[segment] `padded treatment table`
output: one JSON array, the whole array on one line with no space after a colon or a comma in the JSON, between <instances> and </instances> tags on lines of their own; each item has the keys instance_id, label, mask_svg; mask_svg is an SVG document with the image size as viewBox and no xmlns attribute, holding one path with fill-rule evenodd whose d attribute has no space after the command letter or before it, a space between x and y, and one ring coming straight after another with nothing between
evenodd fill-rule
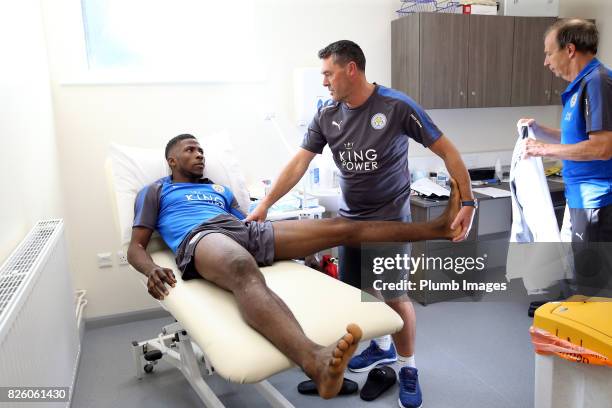
<instances>
[{"instance_id":1,"label":"padded treatment table","mask_svg":"<svg viewBox=\"0 0 612 408\"><path fill-rule=\"evenodd\" d=\"M272 345L269 341L245 323L242 318L233 295L215 285L203 280L182 281L179 274L176 286L162 302L167 310L186 328L191 337L201 348L218 374L232 382L243 383L258 382L292 366L292 362ZM348 323L357 323L363 330L365 340L399 330L403 324L399 316L381 301L362 302L360 291L322 273L292 261L283 261L261 269L267 284L288 306L309 338L318 344L329 345L337 341L344 333ZM174 262L172 254L165 251L152 254L154 261L161 266L171 267Z\"/></svg>"}]
</instances>

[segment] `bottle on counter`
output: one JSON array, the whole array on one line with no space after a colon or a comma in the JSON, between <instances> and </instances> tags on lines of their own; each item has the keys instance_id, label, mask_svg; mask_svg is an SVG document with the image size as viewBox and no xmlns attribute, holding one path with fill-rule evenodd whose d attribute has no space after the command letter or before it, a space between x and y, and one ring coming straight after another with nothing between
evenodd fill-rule
<instances>
[{"instance_id":1,"label":"bottle on counter","mask_svg":"<svg viewBox=\"0 0 612 408\"><path fill-rule=\"evenodd\" d=\"M320 190L321 185L321 181L320 177L321 173L320 159L317 157L312 160L311 164L308 170L308 188L311 192Z\"/></svg>"},{"instance_id":2,"label":"bottle on counter","mask_svg":"<svg viewBox=\"0 0 612 408\"><path fill-rule=\"evenodd\" d=\"M437 173L436 182L437 184L443 187L446 187L448 183L449 179L449 177L447 173L445 168L441 169L439 169Z\"/></svg>"},{"instance_id":3,"label":"bottle on counter","mask_svg":"<svg viewBox=\"0 0 612 408\"><path fill-rule=\"evenodd\" d=\"M501 162L499 158L497 158L495 165L495 176L499 181L503 181L503 172Z\"/></svg>"},{"instance_id":4,"label":"bottle on counter","mask_svg":"<svg viewBox=\"0 0 612 408\"><path fill-rule=\"evenodd\" d=\"M266 180L262 180L262 182L264 189L264 196L267 196L269 193L271 189L272 185L272 181L269 179L264 179Z\"/></svg>"}]
</instances>

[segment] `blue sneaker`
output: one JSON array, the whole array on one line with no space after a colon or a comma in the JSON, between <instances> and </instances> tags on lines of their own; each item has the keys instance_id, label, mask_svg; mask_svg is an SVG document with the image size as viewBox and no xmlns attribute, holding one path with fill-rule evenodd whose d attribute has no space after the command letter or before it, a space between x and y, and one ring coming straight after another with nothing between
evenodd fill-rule
<instances>
[{"instance_id":1,"label":"blue sneaker","mask_svg":"<svg viewBox=\"0 0 612 408\"><path fill-rule=\"evenodd\" d=\"M378 347L378 346L372 339L369 346L358 355L353 356L349 362L348 369L354 372L365 372L376 366L382 364L397 362L397 353L392 342L389 350L385 351Z\"/></svg>"},{"instance_id":2,"label":"blue sneaker","mask_svg":"<svg viewBox=\"0 0 612 408\"><path fill-rule=\"evenodd\" d=\"M420 408L422 405L422 396L418 380L418 371L416 368L405 366L400 369L399 376L399 406L402 408Z\"/></svg>"}]
</instances>

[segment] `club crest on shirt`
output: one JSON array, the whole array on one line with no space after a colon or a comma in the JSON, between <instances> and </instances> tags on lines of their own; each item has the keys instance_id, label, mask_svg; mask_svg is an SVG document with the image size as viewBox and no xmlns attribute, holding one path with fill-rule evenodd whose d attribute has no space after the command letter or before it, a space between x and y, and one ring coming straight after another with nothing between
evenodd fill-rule
<instances>
[{"instance_id":1,"label":"club crest on shirt","mask_svg":"<svg viewBox=\"0 0 612 408\"><path fill-rule=\"evenodd\" d=\"M382 113L377 113L372 116L371 121L371 125L374 129L378 130L382 129L386 126L387 120L386 116Z\"/></svg>"},{"instance_id":2,"label":"club crest on shirt","mask_svg":"<svg viewBox=\"0 0 612 408\"><path fill-rule=\"evenodd\" d=\"M573 108L576 104L578 96L578 93L575 93L572 97L570 101L570 107L572 107Z\"/></svg>"},{"instance_id":3,"label":"club crest on shirt","mask_svg":"<svg viewBox=\"0 0 612 408\"><path fill-rule=\"evenodd\" d=\"M224 193L225 189L223 186L217 184L213 184L212 187L216 192L220 194Z\"/></svg>"}]
</instances>

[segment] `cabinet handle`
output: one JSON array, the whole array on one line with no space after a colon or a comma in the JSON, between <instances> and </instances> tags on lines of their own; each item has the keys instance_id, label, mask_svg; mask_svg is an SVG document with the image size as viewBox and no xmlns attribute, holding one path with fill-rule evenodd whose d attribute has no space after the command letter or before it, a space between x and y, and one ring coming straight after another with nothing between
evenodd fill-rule
<instances>
[{"instance_id":1,"label":"cabinet handle","mask_svg":"<svg viewBox=\"0 0 612 408\"><path fill-rule=\"evenodd\" d=\"M471 95L474 96L476 96L476 92L475 91L471 91Z\"/></svg>"},{"instance_id":2,"label":"cabinet handle","mask_svg":"<svg viewBox=\"0 0 612 408\"><path fill-rule=\"evenodd\" d=\"M549 90L545 90L545 94L548 96L550 93L550 91Z\"/></svg>"},{"instance_id":3,"label":"cabinet handle","mask_svg":"<svg viewBox=\"0 0 612 408\"><path fill-rule=\"evenodd\" d=\"M554 93L555 95L559 95L559 91L557 90L555 90Z\"/></svg>"},{"instance_id":4,"label":"cabinet handle","mask_svg":"<svg viewBox=\"0 0 612 408\"><path fill-rule=\"evenodd\" d=\"M460 96L464 96L464 92L462 91L460 91L459 94Z\"/></svg>"}]
</instances>

